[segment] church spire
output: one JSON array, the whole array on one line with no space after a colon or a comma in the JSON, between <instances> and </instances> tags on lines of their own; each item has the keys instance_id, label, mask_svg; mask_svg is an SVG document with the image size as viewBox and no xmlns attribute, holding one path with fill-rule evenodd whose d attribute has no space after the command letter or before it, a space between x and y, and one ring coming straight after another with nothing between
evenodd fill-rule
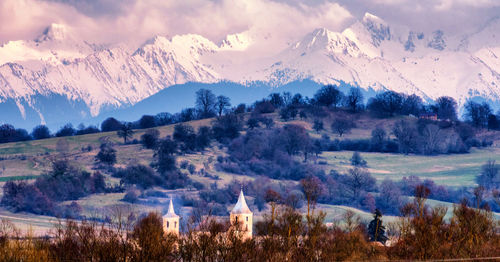
<instances>
[{"instance_id":1,"label":"church spire","mask_svg":"<svg viewBox=\"0 0 500 262\"><path fill-rule=\"evenodd\" d=\"M248 207L243 193L243 189L241 189L238 200L236 204L233 209L232 208L231 214L252 214L252 213Z\"/></svg>"},{"instance_id":2,"label":"church spire","mask_svg":"<svg viewBox=\"0 0 500 262\"><path fill-rule=\"evenodd\" d=\"M178 215L176 215L174 210L173 203L172 199L170 199L168 212L167 213L164 217L178 217Z\"/></svg>"}]
</instances>

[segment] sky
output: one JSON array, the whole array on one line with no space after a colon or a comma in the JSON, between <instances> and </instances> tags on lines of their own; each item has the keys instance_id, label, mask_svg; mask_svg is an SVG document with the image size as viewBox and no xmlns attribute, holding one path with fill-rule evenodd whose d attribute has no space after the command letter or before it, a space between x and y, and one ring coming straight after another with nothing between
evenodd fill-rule
<instances>
[{"instance_id":1,"label":"sky","mask_svg":"<svg viewBox=\"0 0 500 262\"><path fill-rule=\"evenodd\" d=\"M93 43L120 43L125 42L139 44L156 35L169 36L190 33L200 34L217 43L230 34L248 31L257 38L266 39L273 45L281 47L290 43L319 27L324 27L334 31L341 31L368 12L376 15L391 23L410 27L415 30L424 31L444 30L448 35L472 32L500 14L500 0L328 0L0 0L0 44L12 40L21 40L34 39L51 23L64 24L79 36Z\"/></svg>"}]
</instances>

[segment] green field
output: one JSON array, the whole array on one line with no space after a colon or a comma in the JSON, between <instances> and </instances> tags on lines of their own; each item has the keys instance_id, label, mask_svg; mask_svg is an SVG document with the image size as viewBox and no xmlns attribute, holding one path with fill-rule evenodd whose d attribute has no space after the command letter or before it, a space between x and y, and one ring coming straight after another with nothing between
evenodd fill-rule
<instances>
[{"instance_id":1,"label":"green field","mask_svg":"<svg viewBox=\"0 0 500 262\"><path fill-rule=\"evenodd\" d=\"M399 180L412 175L420 177L423 179L432 179L438 184L460 187L461 186L475 186L475 177L480 174L481 167L487 160L491 159L500 162L500 148L488 148L484 149L472 149L470 154L428 156L375 153L361 153L362 157L368 162L368 169L379 181L388 178L394 180ZM327 161L328 165L324 167L327 170L334 169L341 172L351 168L350 162L353 152L346 151L340 152L324 152L319 160Z\"/></svg>"}]
</instances>

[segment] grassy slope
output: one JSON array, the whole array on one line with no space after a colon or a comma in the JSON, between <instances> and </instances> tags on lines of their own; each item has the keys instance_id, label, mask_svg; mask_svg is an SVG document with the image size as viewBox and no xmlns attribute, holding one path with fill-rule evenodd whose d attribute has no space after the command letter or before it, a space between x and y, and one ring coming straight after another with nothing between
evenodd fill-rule
<instances>
[{"instance_id":1,"label":"grassy slope","mask_svg":"<svg viewBox=\"0 0 500 262\"><path fill-rule=\"evenodd\" d=\"M116 132L109 132L64 138L56 138L34 141L0 144L0 182L0 187L6 180L17 179L30 179L50 169L50 158L57 154L55 145L59 139L66 139L70 146L70 158L76 161L85 169L92 170L95 154L102 138L107 136L115 143L118 154L118 167L141 163L147 165L153 160L151 150L144 149L139 145L122 145L122 140L116 136ZM404 176L415 175L425 178L433 179L439 184L454 186L474 186L474 177L479 173L480 167L487 159L497 159L500 163L500 149L497 145L492 148L478 150L474 149L470 154L458 155L424 156L372 153L362 153L363 157L367 160L370 171L379 181L385 178L400 179ZM161 198L151 199L140 204L130 205L120 201L124 194L99 194L84 198L78 201L83 208L86 215L94 215L107 211L109 207L117 204L130 206L131 209L142 212L149 211L162 211L166 206L167 199ZM251 181L252 177L214 171L213 165L217 156L225 154L224 151L215 146L203 154L189 154L178 157L178 162L186 160L195 165L197 170L204 168L210 173L219 176L219 180L197 175L189 175L193 180L201 182L207 186L211 183L216 182L221 186L230 182L234 179ZM357 120L357 128L340 139L348 138L352 139L369 138L373 127L378 126L386 127L388 131L390 126L400 118L386 119L373 119L363 114ZM36 216L29 214L13 214L0 208L0 218L15 218L16 225L24 226L25 230L29 225L34 225L37 231L49 228L53 221L43 216ZM319 161L326 161L328 165L319 165L328 172L331 168L342 172L350 168L350 158L353 152L325 152L320 157ZM318 208L327 213L327 221L339 220L346 210L353 210L364 220L369 220L372 216L365 212L348 207L329 205L318 205ZM312 136L319 137L324 133L333 139L340 138L329 131L330 121L325 120L324 125L327 130L319 134L310 129L312 120L303 121L295 120L290 123L300 124L307 128ZM171 135L173 131L173 125L156 128L161 132L161 136ZM211 119L188 122L195 128L210 124ZM444 204L448 206L450 213L452 204L434 201L429 201L430 205ZM136 130L133 138L138 139L146 130ZM169 195L177 195L185 190L170 191L164 190ZM94 149L90 152L82 152L81 148L90 146ZM278 116L274 114L267 115L278 121ZM108 177L110 183L117 183L116 179ZM256 220L260 218L261 214L255 210ZM183 208L182 213L188 213L189 208ZM389 221L394 221L395 217L385 217ZM285 124L277 121L277 126Z\"/></svg>"}]
</instances>

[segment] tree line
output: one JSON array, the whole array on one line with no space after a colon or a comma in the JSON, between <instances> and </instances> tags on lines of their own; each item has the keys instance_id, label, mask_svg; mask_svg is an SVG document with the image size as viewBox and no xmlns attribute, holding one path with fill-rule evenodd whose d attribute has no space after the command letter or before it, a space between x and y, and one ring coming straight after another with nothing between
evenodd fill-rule
<instances>
[{"instance_id":1,"label":"tree line","mask_svg":"<svg viewBox=\"0 0 500 262\"><path fill-rule=\"evenodd\" d=\"M57 132L53 133L44 125L36 126L30 133L24 129L20 129L8 124L0 125L0 143L35 140L48 138L90 134L101 132L117 131L123 129L143 129L166 125L219 116L230 113L238 114L247 112L270 113L279 110L280 117L286 121L296 117L307 118L307 115L316 118L320 118L326 115L322 107L329 108L333 110L342 109L352 113L367 111L378 117L391 117L397 115L413 115L418 117L423 114L435 114L439 120L457 121L459 118L457 114L457 103L453 98L444 96L436 99L435 103L426 104L416 95L407 95L391 91L380 92L375 97L369 98L366 104L364 102L365 98L360 88L351 88L345 95L336 85L326 85L319 89L312 98L304 97L300 94L293 95L288 92L280 93L272 93L268 97L249 106L242 104L232 107L229 97L221 95L217 96L207 89L201 89L196 92L195 108L185 108L181 112L173 114L164 112L153 115L144 115L139 120L131 122L124 122L111 117L102 122L100 128L92 125L88 126L81 124L76 128L70 123L63 126ZM489 104L485 102L480 103L470 100L465 103L463 119L476 128L487 128L493 130L500 130L500 114L495 114ZM340 120L335 128L341 134L345 128L349 129L349 122ZM253 118L251 126L258 123ZM316 128L321 129L319 122Z\"/></svg>"}]
</instances>

